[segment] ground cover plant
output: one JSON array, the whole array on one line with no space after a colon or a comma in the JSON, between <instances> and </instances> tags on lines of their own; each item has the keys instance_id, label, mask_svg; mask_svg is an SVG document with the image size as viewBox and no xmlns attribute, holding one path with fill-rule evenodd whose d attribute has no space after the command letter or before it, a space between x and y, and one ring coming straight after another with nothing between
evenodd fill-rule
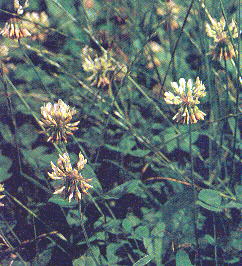
<instances>
[{"instance_id":1,"label":"ground cover plant","mask_svg":"<svg viewBox=\"0 0 242 266\"><path fill-rule=\"evenodd\" d=\"M0 265L131 265L135 266L148 265L184 266L195 265L240 265L240 228L241 188L239 174L239 92L241 85L240 71L239 0L197 0L92 0L1 0L0 5L0 149Z\"/></svg>"}]
</instances>

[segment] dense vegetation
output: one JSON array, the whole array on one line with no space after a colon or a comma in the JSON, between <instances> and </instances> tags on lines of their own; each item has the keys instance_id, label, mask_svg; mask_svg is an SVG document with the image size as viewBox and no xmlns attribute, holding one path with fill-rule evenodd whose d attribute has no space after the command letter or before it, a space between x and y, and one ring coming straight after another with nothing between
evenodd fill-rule
<instances>
[{"instance_id":1,"label":"dense vegetation","mask_svg":"<svg viewBox=\"0 0 242 266\"><path fill-rule=\"evenodd\" d=\"M168 266L211 265L239 265L241 189L239 174L239 92L241 85L239 52L239 1L235 0L78 0L42 0L16 1L2 0L0 4L0 150L0 265L88 265L164 265Z\"/></svg>"}]
</instances>

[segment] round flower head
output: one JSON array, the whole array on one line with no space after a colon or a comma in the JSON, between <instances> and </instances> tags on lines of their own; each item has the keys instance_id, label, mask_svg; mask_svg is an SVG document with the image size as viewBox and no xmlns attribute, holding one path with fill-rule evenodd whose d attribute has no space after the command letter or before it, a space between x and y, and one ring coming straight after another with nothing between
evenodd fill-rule
<instances>
[{"instance_id":1,"label":"round flower head","mask_svg":"<svg viewBox=\"0 0 242 266\"><path fill-rule=\"evenodd\" d=\"M48 30L46 29L49 25L48 15L44 12L44 11L40 13L36 12L28 12L24 14L23 19L23 24L24 28L28 30L31 34L31 39L33 40L37 40L44 41L46 38L46 34Z\"/></svg>"},{"instance_id":2,"label":"round flower head","mask_svg":"<svg viewBox=\"0 0 242 266\"><path fill-rule=\"evenodd\" d=\"M167 104L180 105L178 112L173 118L175 121L183 123L197 123L198 120L204 120L204 117L206 114L199 110L199 109L196 105L200 103L199 98L206 96L205 87L200 80L198 76L194 85L191 79L186 82L184 78L179 79L179 84L176 82L171 82L172 90L173 91L165 92L164 97L165 95L165 100Z\"/></svg>"},{"instance_id":3,"label":"round flower head","mask_svg":"<svg viewBox=\"0 0 242 266\"><path fill-rule=\"evenodd\" d=\"M8 56L9 52L9 48L5 45L4 44L0 44L0 67L1 67L4 74L8 74L11 69L15 70L16 68L15 64L11 63L11 57Z\"/></svg>"},{"instance_id":4,"label":"round flower head","mask_svg":"<svg viewBox=\"0 0 242 266\"><path fill-rule=\"evenodd\" d=\"M107 52L103 53L100 57L91 47L85 46L82 50L82 66L85 72L92 72L91 76L86 79L90 81L92 81L91 85L94 86L101 87L105 87L111 85L111 81L114 79L115 80L121 80L124 76L127 71L127 67L123 65L120 67L113 61Z\"/></svg>"},{"instance_id":5,"label":"round flower head","mask_svg":"<svg viewBox=\"0 0 242 266\"><path fill-rule=\"evenodd\" d=\"M81 122L79 121L72 123L71 122L72 118L77 112L75 109L66 104L60 99L59 99L57 103L51 104L50 102L45 105L41 107L41 111L42 117L40 122L39 120L39 124L45 128L44 133L48 134L49 136L50 137L46 140L52 142L56 142L58 143L60 141L67 142L67 139L68 135L73 135L73 131L77 130L78 129L77 125Z\"/></svg>"},{"instance_id":6,"label":"round flower head","mask_svg":"<svg viewBox=\"0 0 242 266\"><path fill-rule=\"evenodd\" d=\"M148 43L147 44L144 48L144 53L146 57L147 61L147 65L145 66L149 69L150 69L154 68L154 64L156 66L160 66L161 63L159 59L156 55L160 52L162 51L162 47L156 42L152 41Z\"/></svg>"},{"instance_id":7,"label":"round flower head","mask_svg":"<svg viewBox=\"0 0 242 266\"><path fill-rule=\"evenodd\" d=\"M214 44L214 46L212 46L212 54L214 59L218 59L219 60L224 59L226 60L235 57L236 53L230 39L229 31L225 30L226 26L226 23L224 18L223 17L218 21L209 15L210 20L212 24L206 23L205 26L206 32L209 37L213 38ZM233 39L238 38L238 28L234 20L232 20L232 21L228 26L231 36Z\"/></svg>"},{"instance_id":8,"label":"round flower head","mask_svg":"<svg viewBox=\"0 0 242 266\"><path fill-rule=\"evenodd\" d=\"M6 22L4 27L0 32L1 35L7 38L9 38L15 40L19 40L19 39L31 36L30 32L25 28L24 27L21 20L18 18L13 17L15 18L10 18L9 21Z\"/></svg>"},{"instance_id":9,"label":"round flower head","mask_svg":"<svg viewBox=\"0 0 242 266\"><path fill-rule=\"evenodd\" d=\"M178 29L179 25L177 21L178 21L178 15L180 11L181 8L175 3L171 0L165 0L167 1L163 2L161 7L157 8L156 12L158 16L161 16L165 19L164 28L167 32L169 30L173 31L177 29Z\"/></svg>"},{"instance_id":10,"label":"round flower head","mask_svg":"<svg viewBox=\"0 0 242 266\"><path fill-rule=\"evenodd\" d=\"M0 58L3 57L4 57L8 56L9 50L9 48L5 45L0 44Z\"/></svg>"},{"instance_id":11,"label":"round flower head","mask_svg":"<svg viewBox=\"0 0 242 266\"><path fill-rule=\"evenodd\" d=\"M1 183L0 185L0 200L6 196L4 195L1 194L4 190L4 187ZM0 202L0 207L3 206L4 206L4 204Z\"/></svg>"},{"instance_id":12,"label":"round flower head","mask_svg":"<svg viewBox=\"0 0 242 266\"><path fill-rule=\"evenodd\" d=\"M69 154L65 152L63 155L59 155L59 158L56 166L52 161L51 164L53 173L48 173L49 177L54 180L61 180L62 184L55 190L54 194L60 194L64 196L64 198L68 198L69 203L73 197L78 201L82 200L83 195L88 193L88 189L93 187L89 183L93 179L86 179L82 176L80 172L84 167L87 161L81 153L79 153L79 159L75 168L73 168L71 164Z\"/></svg>"}]
</instances>

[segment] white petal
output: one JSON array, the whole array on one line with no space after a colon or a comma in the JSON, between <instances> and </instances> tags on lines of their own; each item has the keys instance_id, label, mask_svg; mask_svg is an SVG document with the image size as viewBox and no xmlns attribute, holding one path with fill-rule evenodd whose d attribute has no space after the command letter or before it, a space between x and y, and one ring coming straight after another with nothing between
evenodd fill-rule
<instances>
[{"instance_id":1,"label":"white petal","mask_svg":"<svg viewBox=\"0 0 242 266\"><path fill-rule=\"evenodd\" d=\"M56 190L53 194L58 194L62 193L65 188L65 186L62 187Z\"/></svg>"},{"instance_id":2,"label":"white petal","mask_svg":"<svg viewBox=\"0 0 242 266\"><path fill-rule=\"evenodd\" d=\"M181 93L185 91L186 83L186 82L184 78L180 78L179 83L180 87L180 91Z\"/></svg>"},{"instance_id":3,"label":"white petal","mask_svg":"<svg viewBox=\"0 0 242 266\"><path fill-rule=\"evenodd\" d=\"M187 88L191 90L192 90L192 80L190 78L187 83Z\"/></svg>"}]
</instances>

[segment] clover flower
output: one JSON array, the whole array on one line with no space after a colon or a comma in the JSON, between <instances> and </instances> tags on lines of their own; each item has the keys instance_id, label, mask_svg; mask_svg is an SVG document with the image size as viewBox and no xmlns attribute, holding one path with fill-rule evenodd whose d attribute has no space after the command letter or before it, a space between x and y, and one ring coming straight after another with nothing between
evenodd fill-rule
<instances>
[{"instance_id":1,"label":"clover flower","mask_svg":"<svg viewBox=\"0 0 242 266\"><path fill-rule=\"evenodd\" d=\"M2 44L0 44L0 67L2 70L4 74L8 74L10 69L15 70L16 68L16 64L15 66L12 62L11 64L11 57L7 56L9 55L9 49L6 45Z\"/></svg>"},{"instance_id":2,"label":"clover flower","mask_svg":"<svg viewBox=\"0 0 242 266\"><path fill-rule=\"evenodd\" d=\"M156 12L158 16L161 16L165 21L164 28L166 31L169 30L173 31L177 29L179 26L178 21L177 23L179 13L181 8L175 3L171 0L166 0L166 2L161 4L163 5L162 6L157 8Z\"/></svg>"},{"instance_id":3,"label":"clover flower","mask_svg":"<svg viewBox=\"0 0 242 266\"><path fill-rule=\"evenodd\" d=\"M103 87L110 86L112 80L120 80L124 77L126 72L127 72L127 69L125 65L121 65L120 67L113 61L110 55L106 52L104 52L101 56L91 48L87 46L85 46L82 50L82 66L85 72L92 72L91 76L88 77L87 80L92 82L91 84L92 86Z\"/></svg>"},{"instance_id":4,"label":"clover flower","mask_svg":"<svg viewBox=\"0 0 242 266\"><path fill-rule=\"evenodd\" d=\"M160 52L162 51L162 49L161 45L154 41L152 41L148 43L147 44L144 48L144 53L146 57L147 61L147 63L146 67L149 69L150 69L154 68L154 64L156 66L160 66L161 63L159 59L156 55Z\"/></svg>"},{"instance_id":5,"label":"clover flower","mask_svg":"<svg viewBox=\"0 0 242 266\"><path fill-rule=\"evenodd\" d=\"M5 24L4 28L0 31L0 34L5 37L8 38L15 40L19 40L19 39L31 36L31 33L27 30L29 29L24 28L23 24L21 19L14 17L15 18L10 18Z\"/></svg>"},{"instance_id":6,"label":"clover flower","mask_svg":"<svg viewBox=\"0 0 242 266\"><path fill-rule=\"evenodd\" d=\"M14 9L15 9L17 14L20 15L22 15L24 11L24 9L28 7L29 5L29 0L27 0L24 2L25 3L21 5L19 2L19 0L14 0Z\"/></svg>"},{"instance_id":7,"label":"clover flower","mask_svg":"<svg viewBox=\"0 0 242 266\"><path fill-rule=\"evenodd\" d=\"M81 153L79 153L79 159L75 168L73 168L71 164L69 154L65 153L60 155L56 166L52 161L51 164L53 173L48 173L49 177L54 180L61 180L62 184L55 190L54 194L60 194L64 196L64 198L68 198L69 203L73 197L78 201L82 199L84 194L88 194L88 189L93 187L89 183L93 179L86 179L82 176L80 172L84 167L87 161Z\"/></svg>"},{"instance_id":8,"label":"clover flower","mask_svg":"<svg viewBox=\"0 0 242 266\"><path fill-rule=\"evenodd\" d=\"M205 113L200 110L196 105L200 103L199 98L206 96L205 87L200 80L198 76L194 85L193 84L191 78L186 82L184 78L179 79L179 86L177 82L171 82L171 84L173 91L164 93L166 103L169 104L180 105L178 112L173 118L176 122L187 123L185 124L192 123L197 123L198 120L204 120Z\"/></svg>"},{"instance_id":9,"label":"clover flower","mask_svg":"<svg viewBox=\"0 0 242 266\"><path fill-rule=\"evenodd\" d=\"M45 29L50 26L49 25L48 15L47 15L44 11L40 13L36 12L28 12L24 14L23 19L23 24L24 28L28 30L31 34L31 39L33 40L37 40L44 41L46 38L46 34L48 30ZM39 25L40 23L41 25L41 26Z\"/></svg>"},{"instance_id":10,"label":"clover flower","mask_svg":"<svg viewBox=\"0 0 242 266\"><path fill-rule=\"evenodd\" d=\"M49 142L56 142L58 143L60 141L67 142L67 139L68 135L73 135L73 131L77 130L78 129L77 125L81 122L79 121L72 123L71 122L72 118L77 112L75 109L66 104L60 99L59 99L57 103L51 104L50 102L45 105L41 107L41 111L42 117L40 122L39 120L39 124L44 127L45 131L43 132L50 136L47 140Z\"/></svg>"},{"instance_id":11,"label":"clover flower","mask_svg":"<svg viewBox=\"0 0 242 266\"><path fill-rule=\"evenodd\" d=\"M209 37L213 38L214 44L215 44L212 48L212 54L214 59L216 59L220 60L224 58L226 60L235 57L237 52L235 51L230 39L229 32L225 29L226 23L224 18L222 17L219 22L217 20L213 18L208 14L211 24L207 23L205 25L205 29L208 36ZM236 24L234 20L232 18L232 22L228 25L228 28L230 32L233 39L238 38L238 29Z\"/></svg>"},{"instance_id":12,"label":"clover flower","mask_svg":"<svg viewBox=\"0 0 242 266\"><path fill-rule=\"evenodd\" d=\"M5 45L0 45L0 57L3 57L8 56L9 50L9 48Z\"/></svg>"},{"instance_id":13,"label":"clover flower","mask_svg":"<svg viewBox=\"0 0 242 266\"><path fill-rule=\"evenodd\" d=\"M1 183L0 185L0 200L6 196L4 195L1 194L4 190L4 187ZM4 204L0 202L0 207L3 206L4 206Z\"/></svg>"}]
</instances>

